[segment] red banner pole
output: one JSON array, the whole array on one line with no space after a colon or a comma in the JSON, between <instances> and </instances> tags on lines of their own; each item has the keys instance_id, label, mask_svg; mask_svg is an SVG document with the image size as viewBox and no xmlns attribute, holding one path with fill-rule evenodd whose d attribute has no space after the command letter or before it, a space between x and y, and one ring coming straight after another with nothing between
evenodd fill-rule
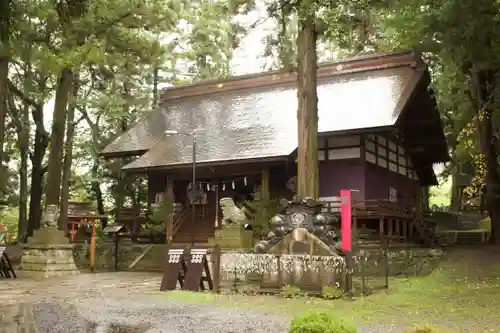
<instances>
[{"instance_id":1,"label":"red banner pole","mask_svg":"<svg viewBox=\"0 0 500 333\"><path fill-rule=\"evenodd\" d=\"M351 191L348 189L343 189L340 191L341 205L341 250L344 252L348 252L352 250L352 208Z\"/></svg>"}]
</instances>

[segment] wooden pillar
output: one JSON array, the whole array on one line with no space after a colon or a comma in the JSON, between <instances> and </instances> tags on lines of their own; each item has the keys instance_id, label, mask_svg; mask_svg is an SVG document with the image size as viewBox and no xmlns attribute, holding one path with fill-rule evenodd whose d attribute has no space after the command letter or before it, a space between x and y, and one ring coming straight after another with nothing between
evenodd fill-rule
<instances>
[{"instance_id":1,"label":"wooden pillar","mask_svg":"<svg viewBox=\"0 0 500 333\"><path fill-rule=\"evenodd\" d=\"M393 232L393 227L395 220L393 219L388 219L388 240L389 242L392 238Z\"/></svg>"},{"instance_id":2,"label":"wooden pillar","mask_svg":"<svg viewBox=\"0 0 500 333\"><path fill-rule=\"evenodd\" d=\"M379 222L379 230L380 238L381 240L384 236L384 218L385 217L381 216Z\"/></svg>"},{"instance_id":3,"label":"wooden pillar","mask_svg":"<svg viewBox=\"0 0 500 333\"><path fill-rule=\"evenodd\" d=\"M270 187L269 174L269 170L268 168L264 168L261 172L261 199L264 203L271 199L270 198Z\"/></svg>"},{"instance_id":4,"label":"wooden pillar","mask_svg":"<svg viewBox=\"0 0 500 333\"><path fill-rule=\"evenodd\" d=\"M410 223L409 228L408 235L409 239L413 239L415 224L415 219L412 219Z\"/></svg>"},{"instance_id":5,"label":"wooden pillar","mask_svg":"<svg viewBox=\"0 0 500 333\"><path fill-rule=\"evenodd\" d=\"M404 243L408 242L407 241L408 231L408 220L402 220L403 236Z\"/></svg>"},{"instance_id":6,"label":"wooden pillar","mask_svg":"<svg viewBox=\"0 0 500 333\"><path fill-rule=\"evenodd\" d=\"M395 234L396 234L398 238L398 242L400 242L401 238L401 233L400 229L401 221L402 220L398 219L395 222Z\"/></svg>"},{"instance_id":7,"label":"wooden pillar","mask_svg":"<svg viewBox=\"0 0 500 333\"><path fill-rule=\"evenodd\" d=\"M169 247L172 243L173 239L173 217L174 219L173 210L173 204L175 199L174 194L174 180L172 176L168 175L166 179L166 183L164 197L164 205L166 212L165 228L166 234L166 243Z\"/></svg>"}]
</instances>

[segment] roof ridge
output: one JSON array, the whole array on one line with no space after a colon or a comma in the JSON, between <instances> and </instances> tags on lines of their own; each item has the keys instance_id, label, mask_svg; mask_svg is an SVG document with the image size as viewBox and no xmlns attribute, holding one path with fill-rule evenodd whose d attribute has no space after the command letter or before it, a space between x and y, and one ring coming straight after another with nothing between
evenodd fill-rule
<instances>
[{"instance_id":1,"label":"roof ridge","mask_svg":"<svg viewBox=\"0 0 500 333\"><path fill-rule=\"evenodd\" d=\"M161 101L203 95L261 87L269 87L296 82L296 72L288 69L281 69L273 71L235 76L222 79L211 80L190 84L167 88L162 91ZM424 64L418 54L412 50L388 53L379 53L354 57L332 62L326 62L318 64L318 79L330 77L335 75L350 74L354 72L358 72L404 66L411 66L415 67Z\"/></svg>"}]
</instances>

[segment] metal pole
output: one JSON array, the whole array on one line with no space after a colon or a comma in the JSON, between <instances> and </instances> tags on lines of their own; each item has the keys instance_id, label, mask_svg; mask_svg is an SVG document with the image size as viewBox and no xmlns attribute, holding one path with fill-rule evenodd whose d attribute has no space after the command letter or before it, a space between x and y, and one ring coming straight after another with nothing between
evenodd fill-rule
<instances>
[{"instance_id":1,"label":"metal pole","mask_svg":"<svg viewBox=\"0 0 500 333\"><path fill-rule=\"evenodd\" d=\"M218 185L214 185L215 195L215 228L218 228L219 224L219 219L218 221L219 215L219 189Z\"/></svg>"},{"instance_id":2,"label":"metal pole","mask_svg":"<svg viewBox=\"0 0 500 333\"><path fill-rule=\"evenodd\" d=\"M191 244L193 247L194 243L194 239L195 221L196 205L195 207L196 193L196 141L196 137L194 132L192 135L192 190L193 196L192 207L192 215L191 217L192 221L191 231L192 229L191 240Z\"/></svg>"}]
</instances>

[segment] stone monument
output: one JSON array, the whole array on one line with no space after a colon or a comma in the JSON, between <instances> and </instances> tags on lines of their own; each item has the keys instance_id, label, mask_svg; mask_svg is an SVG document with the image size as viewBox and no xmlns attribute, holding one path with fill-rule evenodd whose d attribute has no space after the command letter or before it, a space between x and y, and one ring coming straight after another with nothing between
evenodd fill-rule
<instances>
[{"instance_id":1,"label":"stone monument","mask_svg":"<svg viewBox=\"0 0 500 333\"><path fill-rule=\"evenodd\" d=\"M71 245L63 230L58 230L57 223L59 215L57 205L48 205L42 217L42 226L39 230L35 230L32 237L28 237L28 242L24 244L22 253L21 262L17 270L18 276L27 278L40 279L48 278L53 276L74 275L79 274L78 268L76 267L73 256L73 245Z\"/></svg>"},{"instance_id":2,"label":"stone monument","mask_svg":"<svg viewBox=\"0 0 500 333\"><path fill-rule=\"evenodd\" d=\"M288 235L297 229L302 229L306 231L323 244L335 252L340 252L340 221L338 217L330 214L326 214L321 212L323 205L322 203L311 198L301 198L296 195L291 202L283 198L281 204L285 212L275 215L271 220L271 230L265 239L257 243L254 248L255 253L266 253Z\"/></svg>"}]
</instances>

